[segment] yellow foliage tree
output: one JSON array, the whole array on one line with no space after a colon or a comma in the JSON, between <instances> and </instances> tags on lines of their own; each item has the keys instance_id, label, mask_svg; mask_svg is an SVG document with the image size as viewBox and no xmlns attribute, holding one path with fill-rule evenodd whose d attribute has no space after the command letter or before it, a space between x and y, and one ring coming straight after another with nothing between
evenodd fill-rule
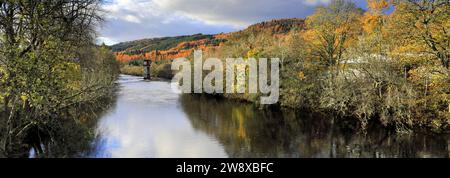
<instances>
[{"instance_id":1,"label":"yellow foliage tree","mask_svg":"<svg viewBox=\"0 0 450 178\"><path fill-rule=\"evenodd\" d=\"M393 2L396 8L390 18L390 36L398 40L397 43L403 44L397 46L411 46L410 53L414 51L416 55L429 56L435 56L429 59L438 62L444 67L449 69L450 49L450 1L446 0L435 0L431 1L415 0L397 0Z\"/></svg>"},{"instance_id":2,"label":"yellow foliage tree","mask_svg":"<svg viewBox=\"0 0 450 178\"><path fill-rule=\"evenodd\" d=\"M381 27L384 23L385 19L385 13L386 11L390 6L387 0L367 0L368 7L368 11L366 12L361 20L363 24L363 28L365 32L370 34L375 32L376 31L380 30L380 25Z\"/></svg>"},{"instance_id":3,"label":"yellow foliage tree","mask_svg":"<svg viewBox=\"0 0 450 178\"><path fill-rule=\"evenodd\" d=\"M342 62L344 52L355 40L360 32L360 18L363 13L361 9L357 8L353 2L345 0L333 0L327 7L318 7L313 15L309 16L306 21L308 29L303 35L309 45L311 54L330 67L335 66Z\"/></svg>"}]
</instances>

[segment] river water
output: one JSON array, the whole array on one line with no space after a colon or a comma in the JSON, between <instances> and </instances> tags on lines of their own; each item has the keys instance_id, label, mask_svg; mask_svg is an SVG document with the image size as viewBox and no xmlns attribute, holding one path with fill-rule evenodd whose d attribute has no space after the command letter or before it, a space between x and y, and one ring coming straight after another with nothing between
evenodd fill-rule
<instances>
[{"instance_id":1,"label":"river water","mask_svg":"<svg viewBox=\"0 0 450 178\"><path fill-rule=\"evenodd\" d=\"M97 157L132 158L136 157L153 158L210 158L233 157L268 157L272 158L285 157L315 158L344 157L450 157L450 140L448 136L444 136L421 134L398 135L379 128L372 129L366 134L359 133L335 123L333 119L313 114L260 110L251 105L227 100L201 96L181 95L172 91L169 82L157 81L145 81L138 77L122 75L119 80L120 88L116 104L100 119L96 130L98 138L95 142L95 150L91 157Z\"/></svg>"}]
</instances>

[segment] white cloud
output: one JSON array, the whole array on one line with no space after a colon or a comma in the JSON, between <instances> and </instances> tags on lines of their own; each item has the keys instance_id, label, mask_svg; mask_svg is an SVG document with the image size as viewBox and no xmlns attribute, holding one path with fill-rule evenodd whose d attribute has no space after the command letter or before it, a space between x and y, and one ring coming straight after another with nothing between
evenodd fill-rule
<instances>
[{"instance_id":1,"label":"white cloud","mask_svg":"<svg viewBox=\"0 0 450 178\"><path fill-rule=\"evenodd\" d=\"M97 37L97 44L101 44L103 43L107 45L109 45L116 44L117 42L108 38L109 37Z\"/></svg>"},{"instance_id":2,"label":"white cloud","mask_svg":"<svg viewBox=\"0 0 450 178\"><path fill-rule=\"evenodd\" d=\"M131 15L127 15L124 17L124 21L125 20L129 22L137 23L141 23L141 20L135 16Z\"/></svg>"},{"instance_id":3,"label":"white cloud","mask_svg":"<svg viewBox=\"0 0 450 178\"><path fill-rule=\"evenodd\" d=\"M299 17L303 17L310 13L315 5L327 3L330 0L282 0L284 1L276 0L222 0L218 1L204 0L157 0L153 2L164 11L181 13L187 17L204 22L208 24L224 24L236 27L237 28L241 28L257 22L277 18Z\"/></svg>"}]
</instances>

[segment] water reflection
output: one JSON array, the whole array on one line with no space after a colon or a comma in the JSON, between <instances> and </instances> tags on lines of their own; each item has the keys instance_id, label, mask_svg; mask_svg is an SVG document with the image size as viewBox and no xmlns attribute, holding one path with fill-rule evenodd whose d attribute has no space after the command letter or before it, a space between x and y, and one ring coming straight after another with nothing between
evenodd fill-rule
<instances>
[{"instance_id":1,"label":"water reflection","mask_svg":"<svg viewBox=\"0 0 450 178\"><path fill-rule=\"evenodd\" d=\"M143 82L139 78L131 77L122 77L120 82L122 86L118 97L116 106L108 115L103 118L99 124L98 131L100 135L97 145L98 152L93 157L160 157L164 158L173 157L227 157L220 144L213 138L192 128L187 117L180 108L179 102L179 95L171 92L169 82Z\"/></svg>"},{"instance_id":2,"label":"water reflection","mask_svg":"<svg viewBox=\"0 0 450 178\"><path fill-rule=\"evenodd\" d=\"M418 134L410 136L398 136L378 128L374 128L365 135L354 133L346 128L332 122L332 120L323 116L304 113L282 112L256 109L251 105L203 96L179 95L172 92L168 82L145 82L136 77L122 76L120 82L121 86L116 105L100 122L97 130L99 138L96 144L96 151L93 157L239 157L449 157L450 141L448 137L440 136L430 136Z\"/></svg>"},{"instance_id":3,"label":"water reflection","mask_svg":"<svg viewBox=\"0 0 450 178\"><path fill-rule=\"evenodd\" d=\"M449 147L449 139L442 136L430 136L418 134L406 136L400 136L379 128L371 128L367 134L358 134L338 124L334 124L332 120L323 116L289 112L279 112L258 110L249 105L221 99L213 99L209 97L184 95L181 99L182 106L192 123L193 127L217 138L224 146L227 154L231 157L311 157L319 158L326 157L345 157L349 158L374 157L448 157L450 152Z\"/></svg>"}]
</instances>

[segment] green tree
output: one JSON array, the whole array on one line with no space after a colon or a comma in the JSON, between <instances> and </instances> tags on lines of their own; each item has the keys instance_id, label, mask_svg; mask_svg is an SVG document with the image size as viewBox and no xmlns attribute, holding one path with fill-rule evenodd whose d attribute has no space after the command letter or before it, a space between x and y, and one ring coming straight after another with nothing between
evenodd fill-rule
<instances>
[{"instance_id":1,"label":"green tree","mask_svg":"<svg viewBox=\"0 0 450 178\"><path fill-rule=\"evenodd\" d=\"M1 151L10 156L19 151L23 141L37 134L41 136L33 140L37 142L53 140L55 136L52 125L63 120L70 112L70 108L96 99L100 90L107 85L111 85L111 78L94 82L88 73L93 73L91 68L85 67L93 63L86 60L98 60L107 63L111 63L112 55L107 55L106 49L100 49L93 53L95 57L83 55L77 52L83 49L92 48L95 27L101 20L99 13L100 0L63 0L53 1L39 0L33 1L21 0L0 1L0 87L0 96L3 100L3 108L1 120L5 128L1 130ZM36 147L40 147L40 143L35 143Z\"/></svg>"}]
</instances>

